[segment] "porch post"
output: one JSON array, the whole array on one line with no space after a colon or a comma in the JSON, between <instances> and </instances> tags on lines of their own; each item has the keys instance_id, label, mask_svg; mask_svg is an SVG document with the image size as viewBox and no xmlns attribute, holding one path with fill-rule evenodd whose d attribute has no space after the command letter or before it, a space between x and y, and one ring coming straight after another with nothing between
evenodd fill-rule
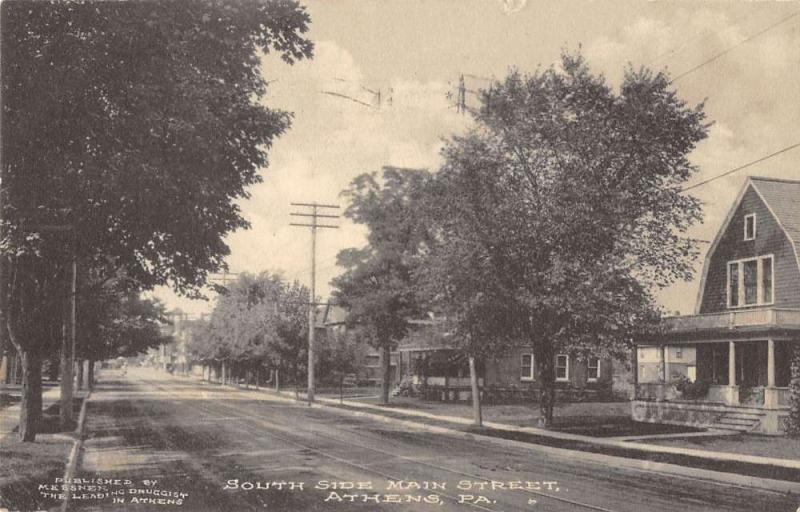
<instances>
[{"instance_id":1,"label":"porch post","mask_svg":"<svg viewBox=\"0 0 800 512\"><path fill-rule=\"evenodd\" d=\"M767 386L771 388L775 388L775 345L774 340L770 338L767 342L768 344L767 367Z\"/></svg>"},{"instance_id":2,"label":"porch post","mask_svg":"<svg viewBox=\"0 0 800 512\"><path fill-rule=\"evenodd\" d=\"M729 405L738 405L739 399L738 387L736 381L736 355L735 342L731 341L729 343L729 380L727 401Z\"/></svg>"},{"instance_id":3,"label":"porch post","mask_svg":"<svg viewBox=\"0 0 800 512\"><path fill-rule=\"evenodd\" d=\"M659 378L662 383L666 382L666 350L664 345L662 344L659 348L660 370L660 374Z\"/></svg>"},{"instance_id":4,"label":"porch post","mask_svg":"<svg viewBox=\"0 0 800 512\"><path fill-rule=\"evenodd\" d=\"M778 392L775 386L775 345L774 340L770 338L767 342L768 351L767 356L767 387L764 391L764 406L767 408L776 408L778 405Z\"/></svg>"},{"instance_id":5,"label":"porch post","mask_svg":"<svg viewBox=\"0 0 800 512\"><path fill-rule=\"evenodd\" d=\"M735 342L731 341L729 343L729 379L728 386L736 386L736 371L735 348Z\"/></svg>"}]
</instances>

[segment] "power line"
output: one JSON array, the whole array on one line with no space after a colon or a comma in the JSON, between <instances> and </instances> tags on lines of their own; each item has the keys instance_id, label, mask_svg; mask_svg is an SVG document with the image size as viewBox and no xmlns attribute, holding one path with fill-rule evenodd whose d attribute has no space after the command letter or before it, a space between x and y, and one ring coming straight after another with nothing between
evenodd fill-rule
<instances>
[{"instance_id":1,"label":"power line","mask_svg":"<svg viewBox=\"0 0 800 512\"><path fill-rule=\"evenodd\" d=\"M800 12L795 12L760 31L752 35L710 58L696 66L677 76L669 82L672 83L717 60L742 45L752 40L786 22L798 15Z\"/></svg>"},{"instance_id":2,"label":"power line","mask_svg":"<svg viewBox=\"0 0 800 512\"><path fill-rule=\"evenodd\" d=\"M800 147L800 142L798 142L771 154L745 164L698 183L682 189L681 192L685 192L704 185L727 176L742 170L751 166L769 159L781 154Z\"/></svg>"},{"instance_id":3,"label":"power line","mask_svg":"<svg viewBox=\"0 0 800 512\"><path fill-rule=\"evenodd\" d=\"M372 105L355 98L342 94L330 91L326 91L322 90L324 91L319 91L323 94L341 98L346 99L355 103L371 108L376 108Z\"/></svg>"},{"instance_id":4,"label":"power line","mask_svg":"<svg viewBox=\"0 0 800 512\"><path fill-rule=\"evenodd\" d=\"M657 62L665 58L671 58L683 52L700 40L716 34L712 32L701 32L696 35L676 48L674 47L658 55L649 61L646 65L651 66ZM751 16L745 15L736 18L729 22L732 26Z\"/></svg>"}]
</instances>

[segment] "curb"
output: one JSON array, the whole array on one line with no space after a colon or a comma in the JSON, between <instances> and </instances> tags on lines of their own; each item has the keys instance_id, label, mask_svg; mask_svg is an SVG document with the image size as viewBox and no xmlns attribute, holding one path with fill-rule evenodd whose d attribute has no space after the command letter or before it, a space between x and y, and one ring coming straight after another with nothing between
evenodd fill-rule
<instances>
[{"instance_id":1,"label":"curb","mask_svg":"<svg viewBox=\"0 0 800 512\"><path fill-rule=\"evenodd\" d=\"M76 438L69 456L64 475L64 482L67 483L73 478L77 469L79 455L82 448L85 429L85 423L87 406L93 390L89 390L83 399L77 426L75 432ZM71 492L67 490L64 494L64 498L60 510L62 512L67 512L70 504Z\"/></svg>"}]
</instances>

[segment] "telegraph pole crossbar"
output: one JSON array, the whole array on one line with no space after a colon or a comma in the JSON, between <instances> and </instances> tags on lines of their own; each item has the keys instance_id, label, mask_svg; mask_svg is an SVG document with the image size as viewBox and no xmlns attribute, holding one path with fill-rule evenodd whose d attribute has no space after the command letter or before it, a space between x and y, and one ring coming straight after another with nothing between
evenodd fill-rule
<instances>
[{"instance_id":1,"label":"telegraph pole crossbar","mask_svg":"<svg viewBox=\"0 0 800 512\"><path fill-rule=\"evenodd\" d=\"M338 227L330 224L320 224L317 219L321 218L336 219L338 215L323 214L318 211L322 209L339 209L338 205L314 203L290 203L291 206L311 208L311 213L303 212L293 212L289 215L296 216L311 217L311 224L289 222L291 226L311 227L311 283L308 319L308 379L307 400L309 405L314 402L315 382L315 358L314 353L315 335L314 331L315 327L316 297L315 291L316 279L316 241L317 229L323 228L332 229L338 229Z\"/></svg>"}]
</instances>

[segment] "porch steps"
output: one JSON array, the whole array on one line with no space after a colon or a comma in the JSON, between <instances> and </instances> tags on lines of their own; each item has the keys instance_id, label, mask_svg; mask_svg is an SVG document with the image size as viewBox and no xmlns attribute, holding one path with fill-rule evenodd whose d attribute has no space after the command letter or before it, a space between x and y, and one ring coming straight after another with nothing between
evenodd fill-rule
<instances>
[{"instance_id":1,"label":"porch steps","mask_svg":"<svg viewBox=\"0 0 800 512\"><path fill-rule=\"evenodd\" d=\"M720 415L709 428L723 430L731 430L741 432L749 432L755 429L761 423L764 414L756 412L734 411L729 411Z\"/></svg>"}]
</instances>

